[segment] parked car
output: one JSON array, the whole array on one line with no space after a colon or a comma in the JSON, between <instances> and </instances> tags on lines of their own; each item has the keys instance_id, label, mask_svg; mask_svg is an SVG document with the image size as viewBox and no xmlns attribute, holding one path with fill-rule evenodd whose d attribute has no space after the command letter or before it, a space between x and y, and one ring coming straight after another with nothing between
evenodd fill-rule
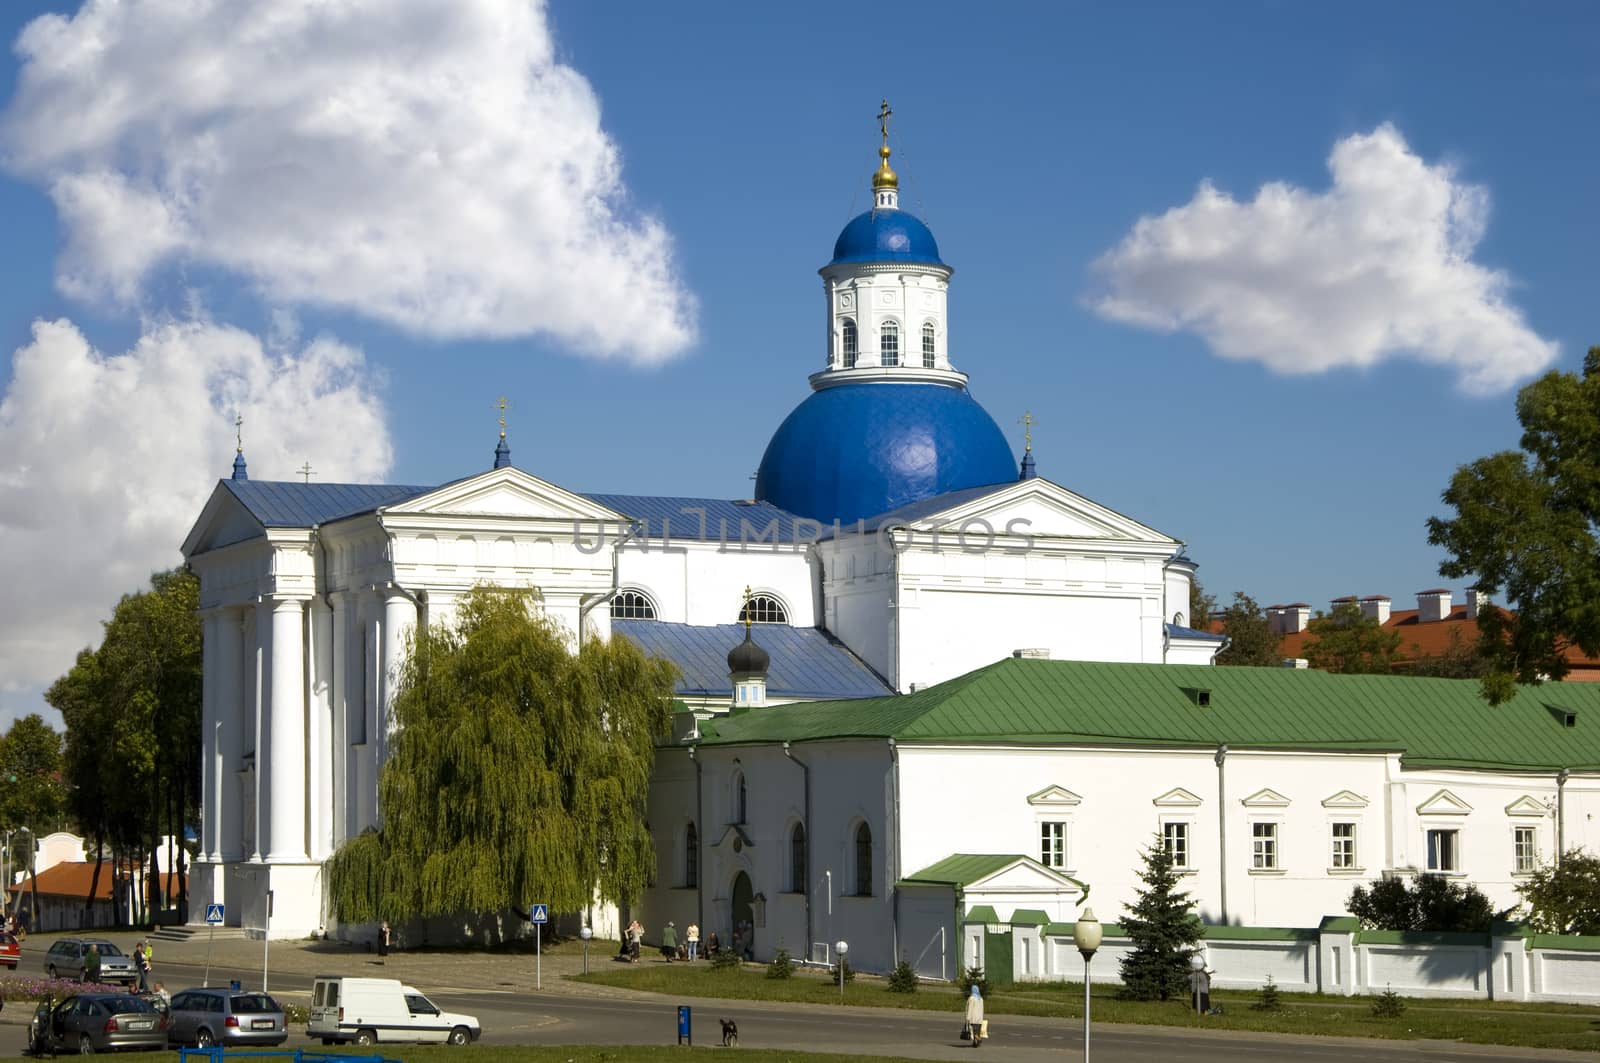
<instances>
[{"instance_id":1,"label":"parked car","mask_svg":"<svg viewBox=\"0 0 1600 1063\"><path fill-rule=\"evenodd\" d=\"M83 982L87 980L87 954L91 945L97 948L100 958L100 983L121 983L130 987L137 983L138 973L132 958L126 955L113 943L104 939L67 937L59 939L51 945L45 957L46 971L51 978L73 978Z\"/></svg>"},{"instance_id":2,"label":"parked car","mask_svg":"<svg viewBox=\"0 0 1600 1063\"><path fill-rule=\"evenodd\" d=\"M461 1046L478 1040L482 1032L478 1020L473 1016L442 1011L420 992L393 979L329 976L318 976L314 979L312 1003L307 1030L308 1037L319 1038L325 1043L350 1042L363 1046L381 1042L440 1042Z\"/></svg>"},{"instance_id":3,"label":"parked car","mask_svg":"<svg viewBox=\"0 0 1600 1063\"><path fill-rule=\"evenodd\" d=\"M17 937L11 933L0 931L0 962L10 969L15 970L20 962L20 947Z\"/></svg>"},{"instance_id":4,"label":"parked car","mask_svg":"<svg viewBox=\"0 0 1600 1063\"><path fill-rule=\"evenodd\" d=\"M67 997L51 1009L47 1016L40 1016L33 1035L36 1050L40 1047L51 1054L63 1052L89 1053L130 1049L161 1050L167 1047L167 1019L146 1001L125 993L85 993Z\"/></svg>"},{"instance_id":5,"label":"parked car","mask_svg":"<svg viewBox=\"0 0 1600 1063\"><path fill-rule=\"evenodd\" d=\"M220 1044L226 1047L243 1046L274 1046L282 1044L288 1036L285 1014L278 1002L267 993L214 988L186 989L174 995L171 1002L167 1037L169 1044L205 1047Z\"/></svg>"}]
</instances>

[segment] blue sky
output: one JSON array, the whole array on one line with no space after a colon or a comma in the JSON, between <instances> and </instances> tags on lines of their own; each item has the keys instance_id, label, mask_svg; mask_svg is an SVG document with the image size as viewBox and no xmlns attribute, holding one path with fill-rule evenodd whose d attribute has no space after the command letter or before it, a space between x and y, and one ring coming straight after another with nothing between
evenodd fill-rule
<instances>
[{"instance_id":1,"label":"blue sky","mask_svg":"<svg viewBox=\"0 0 1600 1063\"><path fill-rule=\"evenodd\" d=\"M1515 442L1514 389L1542 365L1573 370L1600 334L1594 323L1600 80L1589 53L1600 29L1595 5L1013 5L927 4L892 20L862 9L716 3L461 3L404 0L371 45L382 91L325 108L315 81L362 62L360 22L308 38L326 51L275 70L215 16L177 27L115 19L105 54L67 63L71 34L0 57L0 381L0 512L12 587L32 599L11 618L0 714L29 710L119 595L176 553L201 498L231 462L231 411L245 406L245 450L256 478L287 478L307 460L320 477L438 483L490 465L497 397L506 394L514 459L533 473L578 490L744 496L770 435L824 360L819 268L844 222L868 205L879 99L888 97L903 206L927 220L951 266L951 355L1021 455L1021 413L1032 410L1040 474L1186 541L1208 589L1276 602L1384 592L1404 609L1416 590L1441 584L1423 526L1455 466ZM457 85L502 59L489 35L454 34L451 19L469 7L516 23L498 38L547 48L528 93L505 95L519 68L479 93ZM127 188L161 184L190 215L170 239ZM79 4L15 0L0 7L0 36L12 42L38 14L79 14ZM361 257L310 263L327 243L382 231ZM414 162L454 135L447 191ZM1343 144L1351 167L1336 196L1328 162ZM579 218L589 187L605 188L603 216ZM1182 260L1201 236L1222 247L1205 263ZM1284 186L1275 212L1251 205L1272 182ZM345 123L322 140L304 133L308 122ZM322 149L358 127L360 149ZM71 325L36 337L37 320ZM1126 243L1143 218L1147 243Z\"/></svg>"}]
</instances>

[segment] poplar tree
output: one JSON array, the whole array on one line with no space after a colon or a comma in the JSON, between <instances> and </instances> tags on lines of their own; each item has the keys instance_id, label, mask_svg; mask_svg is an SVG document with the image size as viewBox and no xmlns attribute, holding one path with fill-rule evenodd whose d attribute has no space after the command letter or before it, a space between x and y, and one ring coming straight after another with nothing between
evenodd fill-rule
<instances>
[{"instance_id":1,"label":"poplar tree","mask_svg":"<svg viewBox=\"0 0 1600 1063\"><path fill-rule=\"evenodd\" d=\"M586 640L572 653L562 628L539 612L532 591L479 587L459 601L454 622L428 628L412 637L393 706L396 731L378 782L383 830L366 832L339 848L326 867L333 908L339 919L352 922L515 910L537 901L568 912L601 901L633 900L654 874L654 850L644 815L656 738L667 733L676 670L623 638Z\"/></svg>"},{"instance_id":2,"label":"poplar tree","mask_svg":"<svg viewBox=\"0 0 1600 1063\"><path fill-rule=\"evenodd\" d=\"M1197 902L1185 891L1178 889L1180 878L1163 840L1158 836L1141 854L1143 862L1136 902L1126 907L1121 926L1136 947L1120 960L1120 974L1123 985L1119 995L1127 999L1163 1001L1189 993L1190 956L1199 948L1203 928L1194 911Z\"/></svg>"}]
</instances>

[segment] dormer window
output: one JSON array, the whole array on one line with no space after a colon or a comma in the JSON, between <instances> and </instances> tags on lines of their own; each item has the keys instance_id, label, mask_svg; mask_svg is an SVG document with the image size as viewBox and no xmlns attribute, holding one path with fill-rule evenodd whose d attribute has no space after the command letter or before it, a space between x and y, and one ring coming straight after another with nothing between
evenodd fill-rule
<instances>
[{"instance_id":1,"label":"dormer window","mask_svg":"<svg viewBox=\"0 0 1600 1063\"><path fill-rule=\"evenodd\" d=\"M858 353L858 334L855 322L847 319L843 322L841 339L842 349L842 368L849 369L856 367Z\"/></svg>"},{"instance_id":2,"label":"dormer window","mask_svg":"<svg viewBox=\"0 0 1600 1063\"><path fill-rule=\"evenodd\" d=\"M623 590L611 602L611 619L622 619L653 620L657 618L655 605L645 593L634 590Z\"/></svg>"},{"instance_id":3,"label":"dormer window","mask_svg":"<svg viewBox=\"0 0 1600 1063\"><path fill-rule=\"evenodd\" d=\"M738 614L738 622L784 624L788 622L786 609L781 601L772 595L756 594L750 597Z\"/></svg>"},{"instance_id":4,"label":"dormer window","mask_svg":"<svg viewBox=\"0 0 1600 1063\"><path fill-rule=\"evenodd\" d=\"M923 324L922 331L922 351L923 367L931 369L936 367L935 339L935 330L932 322Z\"/></svg>"},{"instance_id":5,"label":"dormer window","mask_svg":"<svg viewBox=\"0 0 1600 1063\"><path fill-rule=\"evenodd\" d=\"M893 321L884 323L881 329L880 340L881 366L898 366L900 362L898 325Z\"/></svg>"}]
</instances>

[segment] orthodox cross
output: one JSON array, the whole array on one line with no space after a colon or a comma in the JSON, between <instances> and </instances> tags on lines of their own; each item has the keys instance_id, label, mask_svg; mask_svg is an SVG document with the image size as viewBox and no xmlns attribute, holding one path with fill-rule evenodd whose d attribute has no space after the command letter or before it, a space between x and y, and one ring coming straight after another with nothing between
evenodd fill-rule
<instances>
[{"instance_id":1,"label":"orthodox cross","mask_svg":"<svg viewBox=\"0 0 1600 1063\"><path fill-rule=\"evenodd\" d=\"M887 121L893 113L885 98L881 103L880 111L877 117L880 123L880 130L885 147L887 144Z\"/></svg>"},{"instance_id":2,"label":"orthodox cross","mask_svg":"<svg viewBox=\"0 0 1600 1063\"><path fill-rule=\"evenodd\" d=\"M295 471L300 474L304 477L304 482L308 484L310 477L315 471L307 460L300 469Z\"/></svg>"},{"instance_id":3,"label":"orthodox cross","mask_svg":"<svg viewBox=\"0 0 1600 1063\"><path fill-rule=\"evenodd\" d=\"M747 638L749 638L752 623L752 607L751 605L752 593L751 587L747 585L744 589L744 620L747 634Z\"/></svg>"},{"instance_id":4,"label":"orthodox cross","mask_svg":"<svg viewBox=\"0 0 1600 1063\"><path fill-rule=\"evenodd\" d=\"M1032 426L1038 423L1037 419L1033 418L1030 411L1025 411L1024 416L1017 422L1024 426L1025 430L1025 450L1031 453L1031 430Z\"/></svg>"},{"instance_id":5,"label":"orthodox cross","mask_svg":"<svg viewBox=\"0 0 1600 1063\"><path fill-rule=\"evenodd\" d=\"M500 412L499 417L499 432L500 438L504 439L506 435L506 428L505 411L511 406L505 396L501 395L497 401L496 406Z\"/></svg>"},{"instance_id":6,"label":"orthodox cross","mask_svg":"<svg viewBox=\"0 0 1600 1063\"><path fill-rule=\"evenodd\" d=\"M242 416L236 412L235 424L236 432L236 452L242 454Z\"/></svg>"}]
</instances>

